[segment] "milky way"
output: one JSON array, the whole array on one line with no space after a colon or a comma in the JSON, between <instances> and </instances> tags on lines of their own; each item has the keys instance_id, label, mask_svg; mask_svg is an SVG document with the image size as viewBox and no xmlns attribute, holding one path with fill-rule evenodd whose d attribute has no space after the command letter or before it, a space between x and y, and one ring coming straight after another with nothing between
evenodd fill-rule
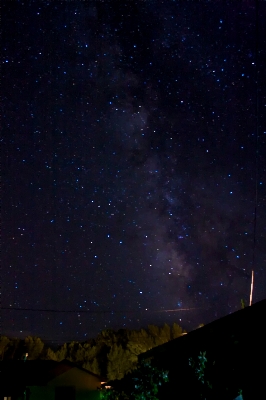
<instances>
[{"instance_id":1,"label":"milky way","mask_svg":"<svg viewBox=\"0 0 266 400\"><path fill-rule=\"evenodd\" d=\"M265 138L262 120L262 108L265 101L261 86L265 63L265 2L174 2L144 1L115 4L111 2L45 2L25 3L14 1L3 6L3 59L4 121L3 206L2 333L17 335L36 334L51 340L83 339L94 336L103 328L139 328L151 323L160 324L178 322L187 330L239 309L242 297L248 303L251 271L255 270L254 302L262 299L266 294L265 255ZM254 246L254 210L257 214Z\"/></svg>"}]
</instances>

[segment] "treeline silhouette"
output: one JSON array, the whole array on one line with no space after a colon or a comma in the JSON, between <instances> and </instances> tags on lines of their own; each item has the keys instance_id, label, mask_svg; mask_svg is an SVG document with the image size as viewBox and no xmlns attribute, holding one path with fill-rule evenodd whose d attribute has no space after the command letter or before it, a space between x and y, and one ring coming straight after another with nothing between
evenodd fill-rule
<instances>
[{"instance_id":1,"label":"treeline silhouette","mask_svg":"<svg viewBox=\"0 0 266 400\"><path fill-rule=\"evenodd\" d=\"M53 349L43 342L41 338L32 336L28 336L24 339L12 338L5 336L0 336L0 360L22 360L28 352L27 360L50 360L61 361L66 359L96 374L106 377L110 380L119 379L123 378L126 373L130 372L136 368L138 359L138 355L152 348L167 342L180 336L185 332L176 322L171 326L165 324L161 327L153 325L149 325L147 329L135 330L121 329L117 331L111 330L103 330L95 339L91 339L83 342L73 341L60 345L57 349Z\"/></svg>"}]
</instances>

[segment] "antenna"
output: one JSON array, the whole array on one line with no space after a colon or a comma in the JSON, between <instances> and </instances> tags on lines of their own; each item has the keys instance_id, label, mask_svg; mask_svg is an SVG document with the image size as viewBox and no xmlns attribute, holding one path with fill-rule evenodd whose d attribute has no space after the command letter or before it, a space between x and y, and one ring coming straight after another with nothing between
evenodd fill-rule
<instances>
[{"instance_id":1,"label":"antenna","mask_svg":"<svg viewBox=\"0 0 266 400\"><path fill-rule=\"evenodd\" d=\"M250 295L250 299L249 306L253 305L252 304L253 289L254 281L254 270L252 270L251 278L251 282Z\"/></svg>"}]
</instances>

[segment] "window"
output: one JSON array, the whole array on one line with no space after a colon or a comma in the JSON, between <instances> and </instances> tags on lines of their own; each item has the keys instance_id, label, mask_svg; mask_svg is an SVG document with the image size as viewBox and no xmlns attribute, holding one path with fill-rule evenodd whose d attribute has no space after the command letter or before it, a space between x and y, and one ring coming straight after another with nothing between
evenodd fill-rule
<instances>
[{"instance_id":1,"label":"window","mask_svg":"<svg viewBox=\"0 0 266 400\"><path fill-rule=\"evenodd\" d=\"M60 387L55 387L55 400L75 400L75 387L71 386L58 386Z\"/></svg>"}]
</instances>

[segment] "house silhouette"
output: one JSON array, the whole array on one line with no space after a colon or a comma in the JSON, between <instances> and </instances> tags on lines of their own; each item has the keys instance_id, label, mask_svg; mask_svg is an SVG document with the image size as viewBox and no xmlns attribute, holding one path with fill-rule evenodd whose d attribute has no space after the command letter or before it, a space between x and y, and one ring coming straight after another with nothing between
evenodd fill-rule
<instances>
[{"instance_id":1,"label":"house silhouette","mask_svg":"<svg viewBox=\"0 0 266 400\"><path fill-rule=\"evenodd\" d=\"M266 399L265 381L266 374L266 299L214 321L191 332L139 355L139 360L149 360L158 367L168 371L169 381L160 390L160 399L198 399L201 390L207 399L220 400L231 400L236 398L238 393L242 392L244 400ZM205 354L207 361L201 370L204 370L203 383L198 379L196 369L200 367L199 356ZM193 369L190 363L195 364Z\"/></svg>"}]
</instances>

